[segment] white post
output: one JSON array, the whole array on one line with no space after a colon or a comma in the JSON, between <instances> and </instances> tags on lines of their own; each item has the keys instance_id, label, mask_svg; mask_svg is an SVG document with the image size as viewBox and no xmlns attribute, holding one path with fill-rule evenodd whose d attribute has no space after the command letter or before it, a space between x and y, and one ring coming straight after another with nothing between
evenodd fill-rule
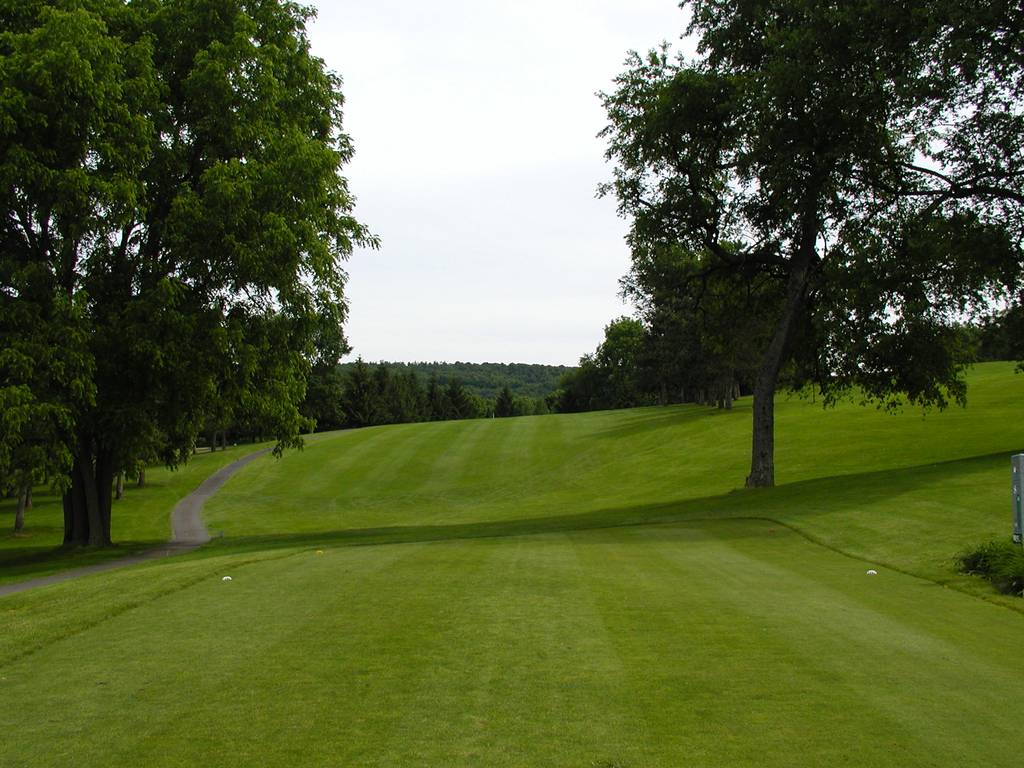
<instances>
[{"instance_id":1,"label":"white post","mask_svg":"<svg viewBox=\"0 0 1024 768\"><path fill-rule=\"evenodd\" d=\"M1014 512L1014 526L1013 539L1015 543L1024 546L1024 509L1022 504L1022 491L1024 491L1024 454L1018 454L1011 457L1012 467L1012 493Z\"/></svg>"}]
</instances>

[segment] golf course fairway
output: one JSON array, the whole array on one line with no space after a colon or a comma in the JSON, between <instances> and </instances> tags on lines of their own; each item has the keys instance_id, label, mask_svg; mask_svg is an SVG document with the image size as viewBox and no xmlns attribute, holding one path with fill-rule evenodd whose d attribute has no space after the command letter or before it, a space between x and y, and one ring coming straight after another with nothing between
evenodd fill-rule
<instances>
[{"instance_id":1,"label":"golf course fairway","mask_svg":"<svg viewBox=\"0 0 1024 768\"><path fill-rule=\"evenodd\" d=\"M0 766L577 766L584 768L708 766L1019 766L1020 713L1024 710L1024 601L955 571L956 553L1010 531L1009 455L1024 451L1024 378L1009 364L989 364L970 372L967 409L889 414L851 403L830 410L796 397L778 400L777 488L741 490L749 449L750 401L724 413L694 406L384 427L313 436L304 451L258 460L236 474L205 507L207 525L225 536L190 554L0 598Z\"/></svg>"}]
</instances>

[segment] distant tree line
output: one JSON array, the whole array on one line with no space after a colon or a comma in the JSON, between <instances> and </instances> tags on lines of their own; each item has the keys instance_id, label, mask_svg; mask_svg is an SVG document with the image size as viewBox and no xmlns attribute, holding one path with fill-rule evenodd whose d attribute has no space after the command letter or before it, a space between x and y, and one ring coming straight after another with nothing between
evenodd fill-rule
<instances>
[{"instance_id":1,"label":"distant tree line","mask_svg":"<svg viewBox=\"0 0 1024 768\"><path fill-rule=\"evenodd\" d=\"M405 423L543 414L550 412L546 398L513 394L508 375L493 397L486 394L490 389L469 385L452 373L459 371L474 373L474 364L368 364L360 358L353 363L340 366L325 366L314 369L309 381L306 399L302 408L303 415L315 422L317 431ZM536 368L554 368L549 366L483 364L488 370L476 371L472 381L494 383L497 369L505 367L520 372ZM436 368L425 376L417 371L420 365ZM524 388L529 390L537 383L528 379ZM449 375L441 377L436 369L447 370Z\"/></svg>"},{"instance_id":2,"label":"distant tree line","mask_svg":"<svg viewBox=\"0 0 1024 768\"><path fill-rule=\"evenodd\" d=\"M549 410L565 413L656 405L691 403L729 410L737 397L752 394L757 372L757 346L741 340L734 345L721 344L708 347L708 329L697 324L688 328L684 318L673 318L666 310L654 311L647 307L647 312L641 311L641 318L620 317L606 326L604 339L594 352L583 356L578 367L567 370L560 379L557 390L548 397ZM983 362L1024 360L1024 306L1017 305L991 313L975 323L964 323L954 327L954 344L960 349L963 359ZM780 373L782 385L792 388L801 387L801 374L794 364ZM745 339L757 338L752 331Z\"/></svg>"},{"instance_id":3,"label":"distant tree line","mask_svg":"<svg viewBox=\"0 0 1024 768\"><path fill-rule=\"evenodd\" d=\"M701 348L700 337L687 335L686 329L629 317L620 317L606 326L604 339L595 352L581 357L579 366L563 375L549 403L553 411L573 412L683 403L695 403L729 410L738 396L750 393L756 362L752 354L743 357L734 350L722 357Z\"/></svg>"},{"instance_id":4,"label":"distant tree line","mask_svg":"<svg viewBox=\"0 0 1024 768\"><path fill-rule=\"evenodd\" d=\"M507 386L516 397L543 398L555 390L562 375L572 368L560 366L520 363L416 362L381 362L394 372L401 373L413 371L425 381L435 375L442 384L457 378L470 391L483 397L493 399ZM357 364L353 362L340 365L345 373Z\"/></svg>"},{"instance_id":5,"label":"distant tree line","mask_svg":"<svg viewBox=\"0 0 1024 768\"><path fill-rule=\"evenodd\" d=\"M978 324L962 326L965 342L978 361L1024 361L1024 302L986 317Z\"/></svg>"}]
</instances>

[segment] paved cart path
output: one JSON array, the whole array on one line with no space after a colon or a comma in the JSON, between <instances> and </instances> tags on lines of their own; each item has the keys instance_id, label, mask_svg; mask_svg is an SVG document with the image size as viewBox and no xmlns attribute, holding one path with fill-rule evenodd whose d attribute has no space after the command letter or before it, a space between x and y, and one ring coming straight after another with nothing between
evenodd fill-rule
<instances>
[{"instance_id":1,"label":"paved cart path","mask_svg":"<svg viewBox=\"0 0 1024 768\"><path fill-rule=\"evenodd\" d=\"M193 551L210 540L210 535L202 519L201 512L206 500L216 492L235 472L272 449L266 448L247 455L222 468L203 481L198 488L180 500L171 512L172 537L166 544L144 552L93 565L70 569L51 575L0 586L0 597L89 575L161 558Z\"/></svg>"}]
</instances>

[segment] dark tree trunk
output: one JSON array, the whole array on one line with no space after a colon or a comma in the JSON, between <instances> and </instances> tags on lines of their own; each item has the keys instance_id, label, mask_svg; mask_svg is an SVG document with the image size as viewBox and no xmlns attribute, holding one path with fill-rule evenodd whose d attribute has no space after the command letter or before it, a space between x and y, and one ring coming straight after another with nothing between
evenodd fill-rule
<instances>
[{"instance_id":1,"label":"dark tree trunk","mask_svg":"<svg viewBox=\"0 0 1024 768\"><path fill-rule=\"evenodd\" d=\"M774 485L774 396L776 385L777 367L773 374L771 360L764 360L754 389L752 458L751 471L746 480L746 487L770 487Z\"/></svg>"},{"instance_id":2,"label":"dark tree trunk","mask_svg":"<svg viewBox=\"0 0 1024 768\"><path fill-rule=\"evenodd\" d=\"M20 489L19 493L14 525L14 532L19 533L24 529L24 523L25 511L30 499L31 485L26 483Z\"/></svg>"},{"instance_id":3,"label":"dark tree trunk","mask_svg":"<svg viewBox=\"0 0 1024 768\"><path fill-rule=\"evenodd\" d=\"M96 546L110 546L112 542L111 537L111 517L113 496L114 472L113 458L110 451L102 449L97 452L95 467L95 476L97 492L97 511L100 528L98 536L91 536L91 545Z\"/></svg>"},{"instance_id":4,"label":"dark tree trunk","mask_svg":"<svg viewBox=\"0 0 1024 768\"><path fill-rule=\"evenodd\" d=\"M109 451L95 450L91 439L83 437L79 441L72 474L72 487L64 496L65 546L77 546L104 547L111 545L110 530L110 511L112 499L113 465Z\"/></svg>"},{"instance_id":5,"label":"dark tree trunk","mask_svg":"<svg viewBox=\"0 0 1024 768\"><path fill-rule=\"evenodd\" d=\"M93 452L91 448L83 445L80 449L78 465L78 470L82 478L82 483L86 517L88 521L88 535L85 543L89 546L103 546L103 530L99 502L99 493Z\"/></svg>"},{"instance_id":6,"label":"dark tree trunk","mask_svg":"<svg viewBox=\"0 0 1024 768\"><path fill-rule=\"evenodd\" d=\"M76 457L72 472L72 485L64 494L63 501L65 530L64 545L68 547L82 546L88 543L89 529L88 518L86 511L84 484L79 466L79 461Z\"/></svg>"},{"instance_id":7,"label":"dark tree trunk","mask_svg":"<svg viewBox=\"0 0 1024 768\"><path fill-rule=\"evenodd\" d=\"M145 471L146 473L145 467L141 467L138 472L137 487L141 488L145 486Z\"/></svg>"},{"instance_id":8,"label":"dark tree trunk","mask_svg":"<svg viewBox=\"0 0 1024 768\"><path fill-rule=\"evenodd\" d=\"M31 482L27 485L26 494L26 509L33 509L33 490Z\"/></svg>"},{"instance_id":9,"label":"dark tree trunk","mask_svg":"<svg viewBox=\"0 0 1024 768\"><path fill-rule=\"evenodd\" d=\"M115 499L120 500L123 498L125 474L123 470L116 474L115 483Z\"/></svg>"},{"instance_id":10,"label":"dark tree trunk","mask_svg":"<svg viewBox=\"0 0 1024 768\"><path fill-rule=\"evenodd\" d=\"M812 264L816 257L816 240L819 227L817 215L810 215L804 223L799 249L790 262L785 305L771 341L763 354L754 390L752 455L751 470L746 480L746 487L772 487L774 483L774 400L779 373L791 338L796 319L803 307Z\"/></svg>"}]
</instances>

